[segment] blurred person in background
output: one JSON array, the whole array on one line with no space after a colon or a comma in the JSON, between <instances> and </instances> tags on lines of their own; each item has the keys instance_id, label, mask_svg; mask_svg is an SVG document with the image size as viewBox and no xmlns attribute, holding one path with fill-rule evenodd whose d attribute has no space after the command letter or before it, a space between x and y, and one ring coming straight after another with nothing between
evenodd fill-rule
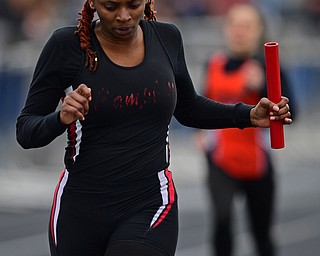
<instances>
[{"instance_id":1,"label":"blurred person in background","mask_svg":"<svg viewBox=\"0 0 320 256\"><path fill-rule=\"evenodd\" d=\"M243 130L235 129L229 129L214 131L196 131L195 141L198 147L205 153L208 171L208 183L213 212L214 221L212 227L212 246L216 256L229 256L233 254L233 227L232 222L235 195L240 194L246 198L249 219L257 251L260 256L272 256L276 255L271 232L271 228L274 212L275 185L274 180L274 169L269 152L270 145L265 140L265 133L261 128ZM236 4L230 8L225 18L224 29L227 50L214 53L207 62L205 89L204 95L211 99L230 104L237 102L243 102L247 104L257 104L260 98L267 95L265 77L265 71L263 53L263 45L266 39L266 26L263 16L257 8L249 4ZM282 71L282 91L285 96L292 97L288 87L288 80ZM291 113L294 106L291 101Z\"/></svg>"},{"instance_id":2,"label":"blurred person in background","mask_svg":"<svg viewBox=\"0 0 320 256\"><path fill-rule=\"evenodd\" d=\"M17 120L16 133L19 144L25 149L43 147L67 131L67 146L65 150L65 166L55 192L50 220L49 235L51 255L66 256L74 255L81 256L127 256L170 256L175 254L178 235L178 213L177 196L170 170L169 124L173 115L182 125L205 129L237 127L269 127L270 120L282 120L286 125L291 123L288 100L285 96L276 104L263 97L256 106L241 103L232 105L222 104L203 97L196 93L186 65L182 37L175 24L156 22L153 0L85 0L78 25L61 28L55 31L46 44L38 60L25 105ZM93 19L96 12L99 19ZM62 98L62 104L57 108Z\"/></svg>"},{"instance_id":3,"label":"blurred person in background","mask_svg":"<svg viewBox=\"0 0 320 256\"><path fill-rule=\"evenodd\" d=\"M38 38L44 34L46 34L48 28L51 28L52 21L56 15L56 8L60 0L3 0L3 6L0 11L1 16L0 20L2 20L8 26L7 31L10 35L8 41L10 43L17 41Z\"/></svg>"}]
</instances>

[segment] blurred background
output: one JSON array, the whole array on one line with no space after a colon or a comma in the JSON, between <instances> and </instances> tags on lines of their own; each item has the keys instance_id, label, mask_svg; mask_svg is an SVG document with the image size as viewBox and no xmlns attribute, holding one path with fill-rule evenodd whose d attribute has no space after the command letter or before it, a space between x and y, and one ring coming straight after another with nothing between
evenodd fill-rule
<instances>
[{"instance_id":1,"label":"blurred background","mask_svg":"<svg viewBox=\"0 0 320 256\"><path fill-rule=\"evenodd\" d=\"M252 2L261 8L266 17L270 41L275 41L279 43L281 66L288 73L291 87L296 99L297 117L293 125L285 128L286 148L272 151L277 169L277 187L276 218L273 228L280 256L294 255L315 256L320 255L320 177L319 170L320 134L319 130L320 120L320 0L258 0L252 1L238 0L156 0L157 17L159 21L173 22L180 28L184 41L186 57L192 79L197 90L201 92L203 88L204 70L208 56L215 51L224 47L222 32L222 19L230 6L235 3ZM54 30L58 27L75 24L83 2L79 0L0 0L0 94L2 103L0 109L0 256L49 256L46 235L52 195L61 170L63 169L63 156L65 144L65 135L60 136L50 145L40 149L24 150L17 145L15 138L15 122L23 105L35 65L44 44ZM205 166L203 156L194 146L193 136L194 130L182 127L174 119L171 124L172 170L179 195L180 215L180 234L177 255L182 256L194 255L209 256L208 232L211 219L207 195ZM255 256L251 238L246 227L240 202L237 206L238 214L236 218L236 256Z\"/></svg>"}]
</instances>

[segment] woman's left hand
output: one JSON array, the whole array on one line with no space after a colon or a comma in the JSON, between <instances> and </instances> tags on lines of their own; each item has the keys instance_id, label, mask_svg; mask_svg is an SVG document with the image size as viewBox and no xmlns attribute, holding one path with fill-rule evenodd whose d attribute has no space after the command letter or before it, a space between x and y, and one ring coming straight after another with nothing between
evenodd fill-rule
<instances>
[{"instance_id":1,"label":"woman's left hand","mask_svg":"<svg viewBox=\"0 0 320 256\"><path fill-rule=\"evenodd\" d=\"M266 128L270 126L270 121L277 120L282 120L283 124L288 125L292 123L291 115L289 105L289 99L283 96L280 102L276 104L266 98L262 98L256 106L252 109L251 108L250 116L251 122L255 127L259 127Z\"/></svg>"}]
</instances>

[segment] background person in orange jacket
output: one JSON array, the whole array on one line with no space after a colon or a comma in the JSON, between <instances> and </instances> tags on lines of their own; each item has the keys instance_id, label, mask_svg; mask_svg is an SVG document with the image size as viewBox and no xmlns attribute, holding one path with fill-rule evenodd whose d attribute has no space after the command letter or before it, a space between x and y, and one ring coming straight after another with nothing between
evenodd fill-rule
<instances>
[{"instance_id":1,"label":"background person in orange jacket","mask_svg":"<svg viewBox=\"0 0 320 256\"><path fill-rule=\"evenodd\" d=\"M261 128L240 130L230 129L206 132L202 131L196 133L196 145L205 152L209 171L209 188L212 201L214 221L213 225L212 244L216 256L232 256L233 247L232 224L232 210L234 197L239 192L246 198L248 214L253 236L259 256L275 256L275 248L271 233L271 227L274 209L274 183L273 166L268 152L270 147L268 142L269 138ZM226 103L242 102L255 105L262 96L267 96L265 76L265 64L262 51L266 36L266 27L262 14L254 6L247 4L237 4L230 8L225 20L224 33L226 41L227 51L215 53L211 56L207 64L205 88L204 94L209 98ZM292 96L288 90L288 82L282 71L282 93L291 99L291 114L293 111Z\"/></svg>"}]
</instances>

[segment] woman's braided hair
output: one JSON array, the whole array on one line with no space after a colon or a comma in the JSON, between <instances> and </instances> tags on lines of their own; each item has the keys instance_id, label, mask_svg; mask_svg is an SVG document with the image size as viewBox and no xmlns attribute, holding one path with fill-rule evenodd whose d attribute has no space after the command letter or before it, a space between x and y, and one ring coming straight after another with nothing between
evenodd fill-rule
<instances>
[{"instance_id":1,"label":"woman's braided hair","mask_svg":"<svg viewBox=\"0 0 320 256\"><path fill-rule=\"evenodd\" d=\"M77 31L76 29L75 34L79 35L80 40L80 44L81 50L85 52L86 60L86 66L91 72L95 72L98 66L97 53L92 50L90 30L94 16L95 10L91 8L89 4L89 0L85 0L82 10L79 14L81 17L76 20L79 21L77 27ZM146 5L145 3L144 19L156 21L156 11L154 11L154 0L147 0Z\"/></svg>"},{"instance_id":2,"label":"woman's braided hair","mask_svg":"<svg viewBox=\"0 0 320 256\"><path fill-rule=\"evenodd\" d=\"M145 6L144 17L144 19L156 21L157 20L156 17L156 11L154 9L154 0L148 0Z\"/></svg>"}]
</instances>

